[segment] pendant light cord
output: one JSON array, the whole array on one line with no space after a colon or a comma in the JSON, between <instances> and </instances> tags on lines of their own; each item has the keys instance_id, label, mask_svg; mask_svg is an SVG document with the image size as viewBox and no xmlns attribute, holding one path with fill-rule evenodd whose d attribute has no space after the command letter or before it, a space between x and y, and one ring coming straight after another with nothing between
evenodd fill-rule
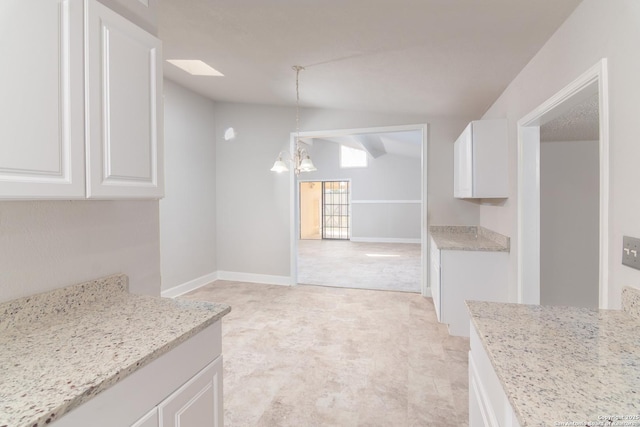
<instances>
[{"instance_id":1,"label":"pendant light cord","mask_svg":"<svg viewBox=\"0 0 640 427\"><path fill-rule=\"evenodd\" d=\"M296 148L298 148L299 138L299 102L300 98L299 91L299 77L300 71L305 70L305 68L301 66L296 65L292 67L296 72Z\"/></svg>"}]
</instances>

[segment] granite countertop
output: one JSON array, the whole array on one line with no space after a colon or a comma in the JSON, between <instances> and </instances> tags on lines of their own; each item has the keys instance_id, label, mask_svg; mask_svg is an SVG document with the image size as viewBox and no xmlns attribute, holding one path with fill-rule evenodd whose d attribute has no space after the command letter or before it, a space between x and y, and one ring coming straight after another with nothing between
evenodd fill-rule
<instances>
[{"instance_id":1,"label":"granite countertop","mask_svg":"<svg viewBox=\"0 0 640 427\"><path fill-rule=\"evenodd\" d=\"M444 250L486 251L509 252L510 248L510 238L480 226L430 226L429 231L439 249Z\"/></svg>"},{"instance_id":2,"label":"granite countertop","mask_svg":"<svg viewBox=\"0 0 640 427\"><path fill-rule=\"evenodd\" d=\"M561 422L578 423L570 425L605 425L600 417L613 416L626 417L627 425L640 425L640 321L631 311L605 310L467 301L471 317L496 373L522 427L531 426L554 426ZM626 296L632 295L636 302L623 304L637 309L640 291L629 291Z\"/></svg>"},{"instance_id":3,"label":"granite countertop","mask_svg":"<svg viewBox=\"0 0 640 427\"><path fill-rule=\"evenodd\" d=\"M22 427L48 424L178 345L230 312L229 305L170 299L129 294L127 276L117 275L0 304L0 427Z\"/></svg>"}]
</instances>

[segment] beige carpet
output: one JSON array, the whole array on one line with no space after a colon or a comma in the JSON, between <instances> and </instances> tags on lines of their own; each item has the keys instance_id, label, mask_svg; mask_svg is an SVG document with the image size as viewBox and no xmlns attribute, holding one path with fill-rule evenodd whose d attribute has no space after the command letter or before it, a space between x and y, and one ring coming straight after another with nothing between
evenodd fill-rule
<instances>
[{"instance_id":1,"label":"beige carpet","mask_svg":"<svg viewBox=\"0 0 640 427\"><path fill-rule=\"evenodd\" d=\"M316 285L365 289L372 289L411 292L420 292L421 270L421 244L377 243L369 243L353 242L346 240L299 240L298 245L298 283Z\"/></svg>"},{"instance_id":2,"label":"beige carpet","mask_svg":"<svg viewBox=\"0 0 640 427\"><path fill-rule=\"evenodd\" d=\"M287 287L219 281L192 292L183 298L229 303L233 310L223 321L224 389L225 423L226 427L249 426L422 426L455 427L466 426L468 417L467 365L468 339L449 336L445 326L436 322L432 301L417 294L308 286Z\"/></svg>"}]
</instances>

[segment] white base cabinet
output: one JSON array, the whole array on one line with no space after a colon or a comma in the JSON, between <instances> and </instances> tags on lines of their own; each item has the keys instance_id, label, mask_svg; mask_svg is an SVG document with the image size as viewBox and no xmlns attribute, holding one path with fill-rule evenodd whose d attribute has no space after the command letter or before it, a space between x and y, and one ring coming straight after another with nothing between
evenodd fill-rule
<instances>
[{"instance_id":1,"label":"white base cabinet","mask_svg":"<svg viewBox=\"0 0 640 427\"><path fill-rule=\"evenodd\" d=\"M521 426L506 395L485 351L475 328L471 324L469 362L469 427L517 427Z\"/></svg>"},{"instance_id":2,"label":"white base cabinet","mask_svg":"<svg viewBox=\"0 0 640 427\"><path fill-rule=\"evenodd\" d=\"M222 355L187 383L160 404L158 408L159 416L159 422L156 426L165 427L179 427L200 426L223 427L222 397Z\"/></svg>"},{"instance_id":3,"label":"white base cabinet","mask_svg":"<svg viewBox=\"0 0 640 427\"><path fill-rule=\"evenodd\" d=\"M153 408L153 409L132 425L131 427L158 427L159 423L158 408Z\"/></svg>"},{"instance_id":4,"label":"white base cabinet","mask_svg":"<svg viewBox=\"0 0 640 427\"><path fill-rule=\"evenodd\" d=\"M442 323L441 308L441 272L440 268L441 262L441 250L439 250L433 238L430 238L430 267L429 272L430 280L429 282L433 301L438 321Z\"/></svg>"},{"instance_id":5,"label":"white base cabinet","mask_svg":"<svg viewBox=\"0 0 640 427\"><path fill-rule=\"evenodd\" d=\"M436 313L439 322L447 324L451 335L460 336L469 336L469 316L464 300L470 300L508 302L508 252L454 250L439 250L435 242L431 237L430 285Z\"/></svg>"},{"instance_id":6,"label":"white base cabinet","mask_svg":"<svg viewBox=\"0 0 640 427\"><path fill-rule=\"evenodd\" d=\"M221 353L221 320L213 324L181 344L97 395L51 424L52 427L128 427L223 427L223 382L222 377L223 359Z\"/></svg>"}]
</instances>

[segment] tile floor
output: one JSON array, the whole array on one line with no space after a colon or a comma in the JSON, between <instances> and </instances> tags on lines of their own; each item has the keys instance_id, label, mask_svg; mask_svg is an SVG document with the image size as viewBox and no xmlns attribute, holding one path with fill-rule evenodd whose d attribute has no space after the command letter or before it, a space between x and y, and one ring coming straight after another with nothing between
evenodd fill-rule
<instances>
[{"instance_id":1,"label":"tile floor","mask_svg":"<svg viewBox=\"0 0 640 427\"><path fill-rule=\"evenodd\" d=\"M420 292L421 288L420 280L421 274L421 244L391 243L373 243L353 242L346 240L299 240L298 245L298 283L304 284L369 289L375 289L412 292Z\"/></svg>"},{"instance_id":2,"label":"tile floor","mask_svg":"<svg viewBox=\"0 0 640 427\"><path fill-rule=\"evenodd\" d=\"M192 292L182 298L225 302L232 306L232 312L223 319L225 426L421 426L458 427L467 425L468 402L467 353L469 349L468 339L449 336L445 326L437 323L432 301L417 294L301 285L291 287L219 281Z\"/></svg>"}]
</instances>

